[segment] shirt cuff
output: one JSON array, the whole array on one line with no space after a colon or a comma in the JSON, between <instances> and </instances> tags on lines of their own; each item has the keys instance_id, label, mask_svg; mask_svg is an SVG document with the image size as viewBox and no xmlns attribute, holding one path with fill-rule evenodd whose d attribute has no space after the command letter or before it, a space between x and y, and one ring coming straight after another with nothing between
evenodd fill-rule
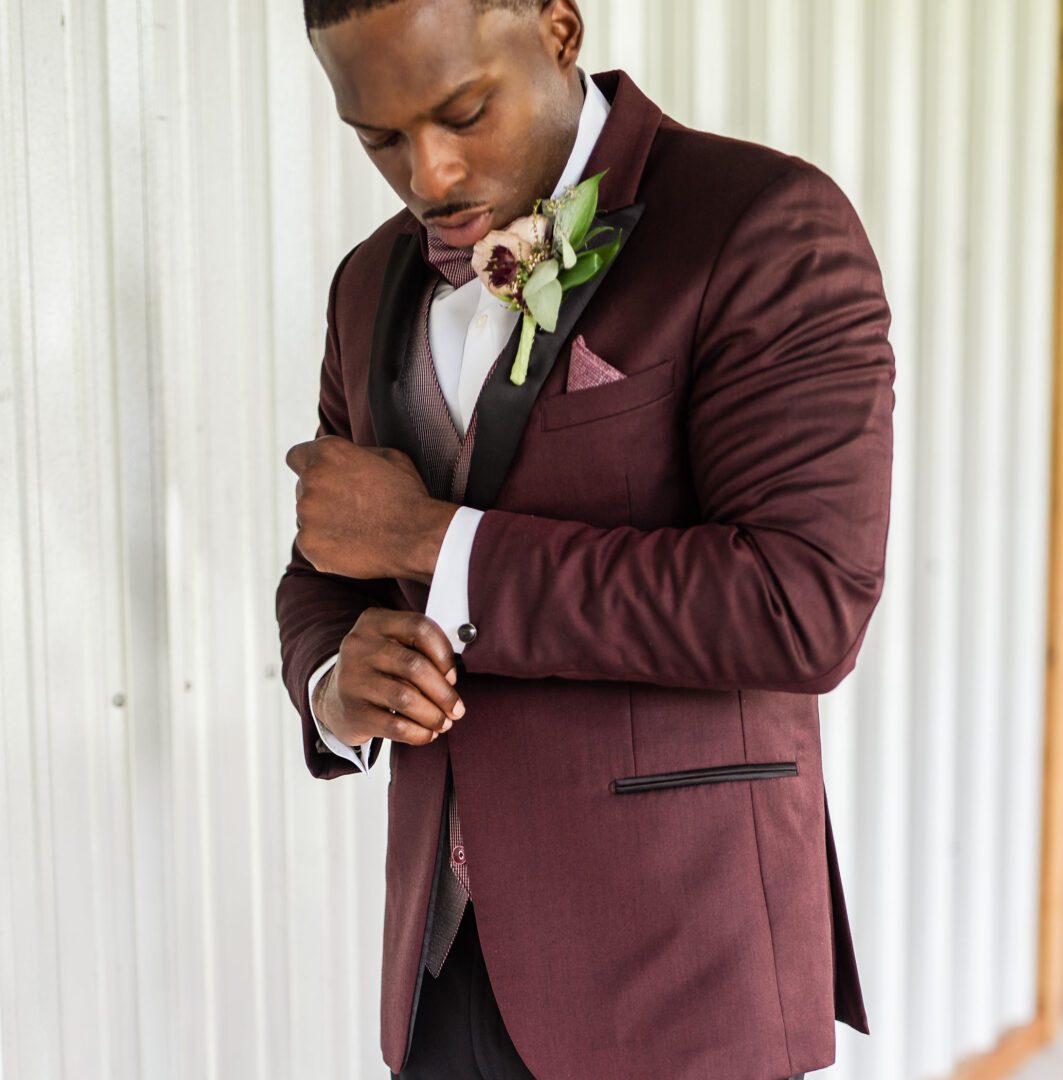
<instances>
[{"instance_id":1,"label":"shirt cuff","mask_svg":"<svg viewBox=\"0 0 1063 1080\"><path fill-rule=\"evenodd\" d=\"M466 643L457 636L458 627L469 621L468 584L469 566L474 537L484 511L462 505L455 513L442 540L424 614L439 625L447 636L455 653L462 653Z\"/></svg>"},{"instance_id":2,"label":"shirt cuff","mask_svg":"<svg viewBox=\"0 0 1063 1080\"><path fill-rule=\"evenodd\" d=\"M313 708L313 696L316 685L337 660L339 654L334 654L316 668L309 678L308 686L311 714L321 740L330 751L356 764L362 772L368 772L368 764L365 757L371 744L371 739L352 747L344 743L318 718Z\"/></svg>"}]
</instances>

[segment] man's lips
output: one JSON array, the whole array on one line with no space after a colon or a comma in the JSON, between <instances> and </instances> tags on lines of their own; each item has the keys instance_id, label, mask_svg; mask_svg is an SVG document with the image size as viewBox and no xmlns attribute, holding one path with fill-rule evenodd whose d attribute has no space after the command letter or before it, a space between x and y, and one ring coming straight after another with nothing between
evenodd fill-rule
<instances>
[{"instance_id":1,"label":"man's lips","mask_svg":"<svg viewBox=\"0 0 1063 1080\"><path fill-rule=\"evenodd\" d=\"M491 228L491 208L475 211L468 211L443 218L433 219L429 225L445 243L455 247L470 247L487 235Z\"/></svg>"}]
</instances>

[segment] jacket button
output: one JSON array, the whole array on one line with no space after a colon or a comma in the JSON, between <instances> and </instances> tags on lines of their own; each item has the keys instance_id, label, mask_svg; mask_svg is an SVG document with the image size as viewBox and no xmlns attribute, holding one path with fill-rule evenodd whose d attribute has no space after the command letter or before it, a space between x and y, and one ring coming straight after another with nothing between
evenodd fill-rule
<instances>
[{"instance_id":1,"label":"jacket button","mask_svg":"<svg viewBox=\"0 0 1063 1080\"><path fill-rule=\"evenodd\" d=\"M456 845L452 850L452 861L457 864L464 864L466 861L466 856L464 848L460 845Z\"/></svg>"},{"instance_id":2,"label":"jacket button","mask_svg":"<svg viewBox=\"0 0 1063 1080\"><path fill-rule=\"evenodd\" d=\"M467 643L474 641L477 635L477 628L472 623L465 623L458 626L457 634L460 640Z\"/></svg>"}]
</instances>

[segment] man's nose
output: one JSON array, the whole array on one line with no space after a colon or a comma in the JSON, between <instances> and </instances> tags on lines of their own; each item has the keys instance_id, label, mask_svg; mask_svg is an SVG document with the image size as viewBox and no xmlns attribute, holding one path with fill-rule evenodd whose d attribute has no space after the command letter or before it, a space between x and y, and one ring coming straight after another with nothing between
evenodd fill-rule
<instances>
[{"instance_id":1,"label":"man's nose","mask_svg":"<svg viewBox=\"0 0 1063 1080\"><path fill-rule=\"evenodd\" d=\"M468 174L464 162L447 144L448 140L428 132L411 143L411 162L410 185L412 193L425 203L431 205L441 205L448 201L453 190L460 187Z\"/></svg>"}]
</instances>

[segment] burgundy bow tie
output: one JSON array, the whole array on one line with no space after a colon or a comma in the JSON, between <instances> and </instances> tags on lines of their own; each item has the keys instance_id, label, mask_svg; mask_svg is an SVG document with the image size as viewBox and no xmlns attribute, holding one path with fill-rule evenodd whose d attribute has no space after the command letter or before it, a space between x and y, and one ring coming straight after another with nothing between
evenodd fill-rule
<instances>
[{"instance_id":1,"label":"burgundy bow tie","mask_svg":"<svg viewBox=\"0 0 1063 1080\"><path fill-rule=\"evenodd\" d=\"M473 279L476 275L471 263L472 248L460 248L449 245L438 237L432 230L427 229L427 252L428 262L437 269L453 288L459 288Z\"/></svg>"}]
</instances>

